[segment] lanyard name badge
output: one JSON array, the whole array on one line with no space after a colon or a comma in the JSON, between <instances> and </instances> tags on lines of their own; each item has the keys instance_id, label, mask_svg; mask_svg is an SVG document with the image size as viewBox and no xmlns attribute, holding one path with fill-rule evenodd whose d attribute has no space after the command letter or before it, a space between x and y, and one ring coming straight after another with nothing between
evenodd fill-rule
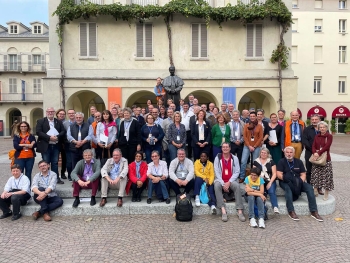
<instances>
[{"instance_id":1,"label":"lanyard name badge","mask_svg":"<svg viewBox=\"0 0 350 263\"><path fill-rule=\"evenodd\" d=\"M254 137L255 127L252 132L251 130L251 141L254 142Z\"/></svg>"},{"instance_id":2,"label":"lanyard name badge","mask_svg":"<svg viewBox=\"0 0 350 263\"><path fill-rule=\"evenodd\" d=\"M21 175L18 181L18 183L17 185L15 179L14 182L16 189L19 189L20 181L23 175Z\"/></svg>"},{"instance_id":3,"label":"lanyard name badge","mask_svg":"<svg viewBox=\"0 0 350 263\"><path fill-rule=\"evenodd\" d=\"M186 178L186 174L184 170L184 166L181 162L179 165L180 166L181 178L184 179Z\"/></svg>"},{"instance_id":4,"label":"lanyard name badge","mask_svg":"<svg viewBox=\"0 0 350 263\"><path fill-rule=\"evenodd\" d=\"M224 172L227 177L228 173L228 160L227 162L224 158L224 165L225 169L224 167Z\"/></svg>"},{"instance_id":5,"label":"lanyard name badge","mask_svg":"<svg viewBox=\"0 0 350 263\"><path fill-rule=\"evenodd\" d=\"M226 130L226 126L225 124L223 128L220 127L220 128L222 135L222 143L226 142L225 141L225 136L224 138Z\"/></svg>"},{"instance_id":6,"label":"lanyard name badge","mask_svg":"<svg viewBox=\"0 0 350 263\"><path fill-rule=\"evenodd\" d=\"M296 123L293 124L294 128L294 134L293 132L295 140L299 140L300 138L299 137L297 125Z\"/></svg>"},{"instance_id":7,"label":"lanyard name badge","mask_svg":"<svg viewBox=\"0 0 350 263\"><path fill-rule=\"evenodd\" d=\"M181 140L180 133L180 128L178 129L179 128L175 128L177 129L177 133L176 140L179 141Z\"/></svg>"},{"instance_id":8,"label":"lanyard name badge","mask_svg":"<svg viewBox=\"0 0 350 263\"><path fill-rule=\"evenodd\" d=\"M238 140L239 140L238 136L239 138L239 125L236 121L235 123L236 128L235 132L235 135L237 139Z\"/></svg>"},{"instance_id":9,"label":"lanyard name badge","mask_svg":"<svg viewBox=\"0 0 350 263\"><path fill-rule=\"evenodd\" d=\"M158 173L158 168L157 170L156 166L153 167L155 177L156 176L160 176Z\"/></svg>"},{"instance_id":10,"label":"lanyard name badge","mask_svg":"<svg viewBox=\"0 0 350 263\"><path fill-rule=\"evenodd\" d=\"M86 181L90 181L89 180L92 174L92 164L90 163L91 164L86 164L87 166ZM118 168L119 170L119 167Z\"/></svg>"},{"instance_id":11,"label":"lanyard name badge","mask_svg":"<svg viewBox=\"0 0 350 263\"><path fill-rule=\"evenodd\" d=\"M124 130L124 136L127 137L127 131L129 128L131 124L131 120L128 124L128 126L124 120L124 128L125 132Z\"/></svg>"},{"instance_id":12,"label":"lanyard name badge","mask_svg":"<svg viewBox=\"0 0 350 263\"><path fill-rule=\"evenodd\" d=\"M50 172L49 172L46 178L46 180L44 176L42 176L42 179L46 186L47 188L49 186L49 182Z\"/></svg>"}]
</instances>

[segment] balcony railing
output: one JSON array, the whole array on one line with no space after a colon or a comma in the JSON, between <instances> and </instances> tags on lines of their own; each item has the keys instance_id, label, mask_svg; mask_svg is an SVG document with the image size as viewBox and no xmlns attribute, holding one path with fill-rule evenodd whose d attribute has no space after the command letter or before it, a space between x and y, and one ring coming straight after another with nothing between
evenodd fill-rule
<instances>
[{"instance_id":1,"label":"balcony railing","mask_svg":"<svg viewBox=\"0 0 350 263\"><path fill-rule=\"evenodd\" d=\"M142 5L140 6L153 5L158 5L158 0L131 0L131 3L133 4Z\"/></svg>"},{"instance_id":2,"label":"balcony railing","mask_svg":"<svg viewBox=\"0 0 350 263\"><path fill-rule=\"evenodd\" d=\"M254 2L256 2L256 0L238 0L238 2L242 2L241 3L246 5L250 4ZM258 0L258 3L263 4L264 4L266 0Z\"/></svg>"},{"instance_id":3,"label":"balcony railing","mask_svg":"<svg viewBox=\"0 0 350 263\"><path fill-rule=\"evenodd\" d=\"M46 72L46 65L48 64L39 64L21 63L16 63L6 62L8 63L1 62L0 65L0 72Z\"/></svg>"},{"instance_id":4,"label":"balcony railing","mask_svg":"<svg viewBox=\"0 0 350 263\"><path fill-rule=\"evenodd\" d=\"M23 93L25 94L19 93L1 93L0 96L0 102L32 102L43 101L43 94L41 93Z\"/></svg>"},{"instance_id":5,"label":"balcony railing","mask_svg":"<svg viewBox=\"0 0 350 263\"><path fill-rule=\"evenodd\" d=\"M104 4L104 0L75 0L75 4L81 4L89 2L95 4L103 5Z\"/></svg>"}]
</instances>

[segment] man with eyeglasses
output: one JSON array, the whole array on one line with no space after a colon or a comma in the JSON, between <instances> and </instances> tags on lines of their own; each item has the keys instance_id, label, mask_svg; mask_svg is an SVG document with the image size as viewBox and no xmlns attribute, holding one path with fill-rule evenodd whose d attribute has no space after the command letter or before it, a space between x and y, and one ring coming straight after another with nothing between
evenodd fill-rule
<instances>
[{"instance_id":1,"label":"man with eyeglasses","mask_svg":"<svg viewBox=\"0 0 350 263\"><path fill-rule=\"evenodd\" d=\"M51 221L51 217L49 213L54 210L63 205L63 200L57 195L56 191L57 177L55 173L49 170L49 166L45 160L41 160L38 165L40 172L35 175L33 181L31 189L34 194L34 201L40 205L40 209L32 214L33 219L36 220L40 217L43 216L44 221Z\"/></svg>"},{"instance_id":2,"label":"man with eyeglasses","mask_svg":"<svg viewBox=\"0 0 350 263\"><path fill-rule=\"evenodd\" d=\"M101 177L102 175L101 184L101 196L102 198L100 203L100 207L104 207L107 202L107 195L108 189L119 189L117 207L122 207L123 203L123 198L128 178L127 179L128 169L128 160L122 157L122 153L120 149L116 148L113 152L113 157L107 160L105 164L101 170Z\"/></svg>"},{"instance_id":3,"label":"man with eyeglasses","mask_svg":"<svg viewBox=\"0 0 350 263\"><path fill-rule=\"evenodd\" d=\"M156 124L161 126L161 125L163 121L163 119L159 117L159 112L158 108L153 108L152 111L152 116L153 116L155 121L153 122Z\"/></svg>"},{"instance_id":4,"label":"man with eyeglasses","mask_svg":"<svg viewBox=\"0 0 350 263\"><path fill-rule=\"evenodd\" d=\"M65 128L62 122L55 118L54 119L55 111L53 107L49 107L46 111L46 117L41 119L37 120L36 129L36 133L38 137L37 146L37 152L41 153L43 159L51 166L51 170L57 175L57 184L64 184L64 182L59 178L58 173L58 163L60 147L60 142L63 142L65 140L66 132Z\"/></svg>"}]
</instances>

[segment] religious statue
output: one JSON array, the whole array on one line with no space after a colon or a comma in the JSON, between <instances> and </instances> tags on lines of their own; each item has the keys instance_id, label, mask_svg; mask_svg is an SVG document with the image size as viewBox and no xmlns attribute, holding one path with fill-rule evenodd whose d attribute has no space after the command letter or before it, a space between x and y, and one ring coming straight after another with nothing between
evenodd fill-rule
<instances>
[{"instance_id":1,"label":"religious statue","mask_svg":"<svg viewBox=\"0 0 350 263\"><path fill-rule=\"evenodd\" d=\"M175 69L174 65L169 67L170 76L166 77L163 81L163 86L166 92L165 99L164 103L166 103L168 99L172 99L174 103L176 106L176 110L179 110L180 107L179 102L181 98L180 93L182 89L184 84L183 80L179 77L175 75Z\"/></svg>"}]
</instances>

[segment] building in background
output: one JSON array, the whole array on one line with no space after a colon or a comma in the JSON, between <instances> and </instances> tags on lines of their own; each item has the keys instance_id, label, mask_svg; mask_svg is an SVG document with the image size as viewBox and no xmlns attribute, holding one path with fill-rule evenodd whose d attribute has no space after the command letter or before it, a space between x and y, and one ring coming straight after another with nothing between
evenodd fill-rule
<instances>
[{"instance_id":1,"label":"building in background","mask_svg":"<svg viewBox=\"0 0 350 263\"><path fill-rule=\"evenodd\" d=\"M49 28L45 23L34 21L28 26L16 21L9 21L6 26L0 25L0 120L2 120L3 135L10 135L10 128L15 120L19 121L24 120L28 122L35 131L36 120L43 117L43 100L44 96L43 79L46 75L47 66L49 62ZM48 86L46 92L49 92L50 88Z\"/></svg>"},{"instance_id":2,"label":"building in background","mask_svg":"<svg viewBox=\"0 0 350 263\"><path fill-rule=\"evenodd\" d=\"M350 1L344 0L315 0L311 1L299 0L292 0L293 19L292 34L292 68L296 77L299 79L298 88L298 107L302 113L303 119L307 119L313 114L319 114L323 118L329 120L334 119L336 123L337 132L344 133L344 123L350 116L350 103L349 82L350 78L349 55L350 37L349 33L350 13L349 7Z\"/></svg>"}]
</instances>

